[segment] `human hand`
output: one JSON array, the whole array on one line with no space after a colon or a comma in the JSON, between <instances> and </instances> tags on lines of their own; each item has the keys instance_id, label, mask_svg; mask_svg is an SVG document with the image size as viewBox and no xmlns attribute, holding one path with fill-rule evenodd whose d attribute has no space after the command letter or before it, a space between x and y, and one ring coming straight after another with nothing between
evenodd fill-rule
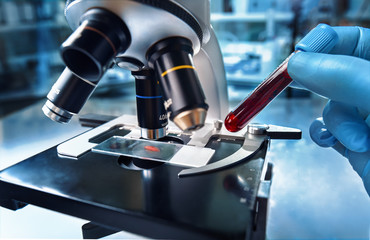
<instances>
[{"instance_id":1,"label":"human hand","mask_svg":"<svg viewBox=\"0 0 370 240\"><path fill-rule=\"evenodd\" d=\"M304 52L299 52L293 55L288 64L288 72L292 79L302 86L318 94L326 97L330 99L323 112L323 121L317 120L311 125L310 132L311 138L317 143L322 146L324 145L332 147L348 159L354 170L359 174L363 181L368 194L370 195L370 80L370 29L355 27L332 27L337 33L339 38L338 42L328 54Z\"/></svg>"}]
</instances>

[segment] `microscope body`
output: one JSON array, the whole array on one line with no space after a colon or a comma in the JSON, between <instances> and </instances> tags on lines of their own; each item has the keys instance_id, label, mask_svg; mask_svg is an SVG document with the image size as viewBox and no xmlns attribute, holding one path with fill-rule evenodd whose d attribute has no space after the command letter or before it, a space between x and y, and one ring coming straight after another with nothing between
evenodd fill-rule
<instances>
[{"instance_id":1,"label":"microscope body","mask_svg":"<svg viewBox=\"0 0 370 240\"><path fill-rule=\"evenodd\" d=\"M220 48L210 23L210 8L208 0L153 1L139 0L76 0L66 2L65 15L68 23L74 32L63 44L61 48L62 57L67 66L66 70L74 81L79 78L86 87L88 93L83 95L80 107L74 107L73 111L63 108L64 103L69 100L56 101L64 95L63 99L76 98L77 92L81 92L81 87L75 91L68 88L64 93L58 82L62 81L64 73L54 86L48 96L48 100L43 109L45 114L54 120L60 120L60 115L66 114L61 122L66 122L80 110L107 69L115 63L120 67L131 71L136 80L138 112L158 108L158 111L151 111L152 115L139 113L138 118L139 126L143 129L142 136L149 139L156 139L165 136L166 122L166 115L182 130L193 130L201 128L204 124L207 115L207 121L222 119L228 112L228 101L224 67ZM62 85L76 85L64 80ZM157 103L163 101L163 108ZM143 81L143 74L148 81Z\"/></svg>"}]
</instances>

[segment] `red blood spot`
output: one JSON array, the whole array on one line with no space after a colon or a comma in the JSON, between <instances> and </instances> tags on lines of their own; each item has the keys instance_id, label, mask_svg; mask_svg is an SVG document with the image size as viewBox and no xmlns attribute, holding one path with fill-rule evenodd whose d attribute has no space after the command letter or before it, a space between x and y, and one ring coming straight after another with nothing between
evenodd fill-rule
<instances>
[{"instance_id":1,"label":"red blood spot","mask_svg":"<svg viewBox=\"0 0 370 240\"><path fill-rule=\"evenodd\" d=\"M152 146L145 146L144 149L148 151L156 152L160 152L160 149L156 147Z\"/></svg>"}]
</instances>

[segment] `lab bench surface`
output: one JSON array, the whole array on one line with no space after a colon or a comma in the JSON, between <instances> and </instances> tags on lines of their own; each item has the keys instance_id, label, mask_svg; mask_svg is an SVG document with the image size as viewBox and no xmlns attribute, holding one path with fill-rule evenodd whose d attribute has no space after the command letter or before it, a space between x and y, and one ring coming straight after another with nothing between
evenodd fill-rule
<instances>
[{"instance_id":1,"label":"lab bench surface","mask_svg":"<svg viewBox=\"0 0 370 240\"><path fill-rule=\"evenodd\" d=\"M266 158L274 164L274 170L269 202L267 232L267 239L332 239L336 238L351 239L369 239L370 209L370 200L362 184L361 180L353 170L347 160L331 149L320 148L313 143L308 134L308 126L316 117L320 116L325 101L318 98L287 99L278 98L256 117L252 122L257 122L299 128L303 131L302 139L298 141L288 140L273 140ZM30 107L0 120L0 170L83 132L89 129L80 126L77 119L73 119L69 124L63 125L52 122L43 115L41 109L43 102L38 102ZM0 238L81 238L81 227L86 221L32 206L28 206L15 212L0 208ZM82 110L82 114L91 112L110 115L135 114L135 98L105 99L92 98ZM110 238L139 238L141 237L125 233L110 236ZM237 103L231 103L232 107Z\"/></svg>"}]
</instances>

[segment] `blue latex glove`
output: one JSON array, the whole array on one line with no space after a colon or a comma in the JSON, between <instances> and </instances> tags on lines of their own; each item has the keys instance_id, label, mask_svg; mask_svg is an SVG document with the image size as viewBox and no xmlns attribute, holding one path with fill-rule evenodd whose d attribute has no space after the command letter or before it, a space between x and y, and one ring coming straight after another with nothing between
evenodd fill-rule
<instances>
[{"instance_id":1,"label":"blue latex glove","mask_svg":"<svg viewBox=\"0 0 370 240\"><path fill-rule=\"evenodd\" d=\"M311 125L310 132L312 139L321 146L331 146L347 158L356 172L361 176L368 194L370 195L370 80L370 29L355 27L332 27L338 33L339 41L329 54L302 52L296 53L290 60L288 64L288 72L294 81L308 89L318 94L326 97L330 99L323 112L323 120L317 120Z\"/></svg>"}]
</instances>

